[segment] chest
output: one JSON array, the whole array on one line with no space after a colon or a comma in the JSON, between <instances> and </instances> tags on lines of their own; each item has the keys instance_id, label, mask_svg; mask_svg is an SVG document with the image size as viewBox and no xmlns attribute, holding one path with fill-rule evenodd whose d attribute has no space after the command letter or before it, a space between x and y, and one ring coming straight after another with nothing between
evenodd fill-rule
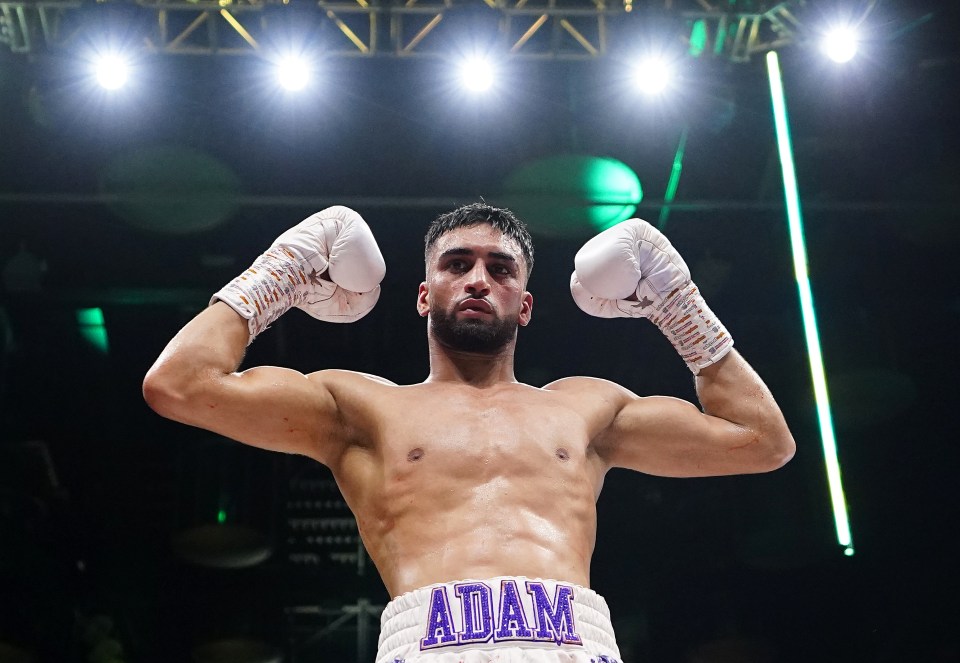
<instances>
[{"instance_id":1,"label":"chest","mask_svg":"<svg viewBox=\"0 0 960 663\"><path fill-rule=\"evenodd\" d=\"M395 476L437 470L466 478L486 477L508 473L513 476L538 475L549 469L551 474L575 473L585 463L589 441L586 427L581 417L558 400L536 394L504 394L493 397L477 398L455 394L423 401L415 399L399 404L399 411L391 413L392 424L380 428L378 444L388 473Z\"/></svg>"}]
</instances>

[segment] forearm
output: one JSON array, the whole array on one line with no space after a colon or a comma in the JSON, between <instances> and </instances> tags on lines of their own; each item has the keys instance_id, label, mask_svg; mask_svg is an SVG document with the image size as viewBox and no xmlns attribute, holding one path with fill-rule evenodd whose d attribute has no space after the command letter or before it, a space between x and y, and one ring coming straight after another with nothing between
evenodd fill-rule
<instances>
[{"instance_id":1,"label":"forearm","mask_svg":"<svg viewBox=\"0 0 960 663\"><path fill-rule=\"evenodd\" d=\"M223 302L216 302L201 312L179 331L168 344L147 374L144 383L144 395L154 408L166 398L184 398L187 393L198 386L205 380L216 379L237 370L243 358L249 337L248 322Z\"/></svg>"},{"instance_id":2,"label":"forearm","mask_svg":"<svg viewBox=\"0 0 960 663\"><path fill-rule=\"evenodd\" d=\"M701 406L706 414L732 422L744 430L745 444L756 444L758 451L775 467L781 466L794 456L795 443L780 409L767 386L738 352L734 349L719 361L700 370L696 378L696 390Z\"/></svg>"}]
</instances>

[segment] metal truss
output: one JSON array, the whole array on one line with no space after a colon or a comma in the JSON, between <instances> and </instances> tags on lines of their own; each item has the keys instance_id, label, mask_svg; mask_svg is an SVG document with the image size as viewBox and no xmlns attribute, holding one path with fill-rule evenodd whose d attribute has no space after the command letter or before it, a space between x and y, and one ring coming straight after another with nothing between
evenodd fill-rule
<instances>
[{"instance_id":1,"label":"metal truss","mask_svg":"<svg viewBox=\"0 0 960 663\"><path fill-rule=\"evenodd\" d=\"M694 31L700 29L704 38L704 51L716 55L723 55L733 62L748 62L751 56L780 48L795 43L804 33L803 25L795 14L795 9L805 3L799 2L779 2L762 11L746 12L717 12L705 1L698 4L705 5L703 12L687 11L682 14Z\"/></svg>"},{"instance_id":2,"label":"metal truss","mask_svg":"<svg viewBox=\"0 0 960 663\"><path fill-rule=\"evenodd\" d=\"M97 42L108 26L115 32L135 33L134 43L150 53L202 55L264 55L290 24L322 37L323 52L330 56L444 57L452 54L451 44L462 43L464 33L484 38L509 57L551 59L588 59L608 55L611 30L621 34L637 28L645 15L674 17L679 40L686 40L703 57L722 57L734 62L748 62L753 55L796 42L803 31L795 11L805 0L766 2L759 0L612 0L513 0L325 0L299 5L290 0L120 0L92 4L78 0L0 0L0 44L19 54L64 50L82 42Z\"/></svg>"}]
</instances>

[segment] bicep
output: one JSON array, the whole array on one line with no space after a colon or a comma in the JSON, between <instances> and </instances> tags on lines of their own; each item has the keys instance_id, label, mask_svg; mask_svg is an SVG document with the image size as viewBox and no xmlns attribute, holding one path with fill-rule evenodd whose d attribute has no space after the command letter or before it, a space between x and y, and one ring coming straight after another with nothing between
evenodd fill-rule
<instances>
[{"instance_id":1,"label":"bicep","mask_svg":"<svg viewBox=\"0 0 960 663\"><path fill-rule=\"evenodd\" d=\"M690 402L670 397L657 396L629 399L618 412L608 429L603 432L597 444L598 452L611 467L621 467L659 476L678 477L715 476L766 471L758 463L755 452L757 436L749 429L727 420L705 414Z\"/></svg>"}]
</instances>

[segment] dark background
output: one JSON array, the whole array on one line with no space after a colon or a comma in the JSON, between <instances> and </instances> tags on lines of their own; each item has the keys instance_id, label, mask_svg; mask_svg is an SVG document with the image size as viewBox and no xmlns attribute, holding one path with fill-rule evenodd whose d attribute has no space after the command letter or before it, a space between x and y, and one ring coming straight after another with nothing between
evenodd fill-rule
<instances>
[{"instance_id":1,"label":"dark background","mask_svg":"<svg viewBox=\"0 0 960 663\"><path fill-rule=\"evenodd\" d=\"M690 131L677 201L666 228L711 304L779 401L798 442L797 456L787 467L769 475L680 480L613 471L601 498L592 587L608 598L625 661L959 661L957 501L956 363L960 290L957 277L958 174L956 9L930 2L880 5L863 56L842 69L799 45L781 52L806 226L809 261L856 553L848 558L836 544L795 285L763 57L741 65L706 59L685 61L681 86L657 104L625 91L622 60L511 63L516 83L478 100L449 86L444 62L329 59L319 85L294 100L270 91L251 59L154 57L143 60L143 76L129 94L108 97L91 91L68 56L18 57L0 49L0 257L5 276L0 309L0 640L47 661L89 660L107 633L124 651L100 660L181 661L201 642L240 636L273 644L291 660L355 661L357 637L351 621L316 644L308 639L326 623L320 618L298 631L286 606L384 603L388 598L374 573L328 562L312 566L289 562L289 517L297 480L326 477L303 459L254 450L159 418L142 401L139 382L168 339L278 234L319 207L343 202L365 215L389 265L380 303L362 322L338 328L292 311L252 345L244 366L271 363L306 371L335 367L376 373L402 384L422 380L428 373L424 325L414 310L425 226L439 211L480 198L502 203L502 181L520 164L555 154L590 154L620 159L639 174L646 196L637 215L656 220L680 132ZM537 226L534 322L519 335L517 378L537 385L571 373L611 378L639 393L695 398L690 375L658 332L645 322L589 319L574 306L566 289L573 256L591 230L558 233ZM222 508L229 523L254 527L275 550L268 561L240 570L198 569L173 553L176 534L214 521ZM226 175L195 161L157 167L149 205L131 206L110 196L136 187L135 154L183 145L218 160ZM102 308L110 352L100 352L80 334L76 310ZM240 194L239 203L225 203L210 190Z\"/></svg>"}]
</instances>

